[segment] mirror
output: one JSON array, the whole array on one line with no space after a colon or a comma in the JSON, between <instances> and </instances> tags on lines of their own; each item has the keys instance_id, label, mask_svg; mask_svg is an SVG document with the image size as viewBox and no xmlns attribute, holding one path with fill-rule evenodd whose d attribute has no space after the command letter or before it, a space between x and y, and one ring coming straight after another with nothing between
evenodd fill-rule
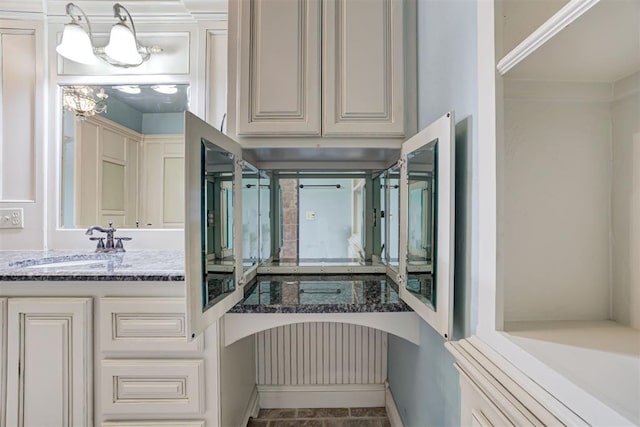
<instances>
[{"instance_id":1,"label":"mirror","mask_svg":"<svg viewBox=\"0 0 640 427\"><path fill-rule=\"evenodd\" d=\"M243 264L244 272L258 264L259 250L259 223L260 219L259 214L260 177L257 168L246 162L244 162L242 173L242 240Z\"/></svg>"},{"instance_id":2,"label":"mirror","mask_svg":"<svg viewBox=\"0 0 640 427\"><path fill-rule=\"evenodd\" d=\"M385 196L385 235L385 251L386 257L384 259L389 266L399 266L400 230L400 165L395 165L386 171L385 183L386 181Z\"/></svg>"},{"instance_id":3,"label":"mirror","mask_svg":"<svg viewBox=\"0 0 640 427\"><path fill-rule=\"evenodd\" d=\"M434 265L433 261L436 249L435 242L436 234L435 229L436 217L434 208L437 204L436 178L437 174L437 153L438 143L436 139L407 155L407 199L408 207L407 230L407 281L406 288L421 300L435 307L435 296L433 284Z\"/></svg>"},{"instance_id":4,"label":"mirror","mask_svg":"<svg viewBox=\"0 0 640 427\"><path fill-rule=\"evenodd\" d=\"M82 86L83 91L70 92L71 86L61 86L63 105L62 122L60 224L62 228L85 228L95 224L111 223L118 228L184 228L184 113L189 107L189 85L172 85L118 85ZM87 97L100 102L104 98L105 109L92 116L81 117L69 108L85 103L80 95L86 92Z\"/></svg>"},{"instance_id":5,"label":"mirror","mask_svg":"<svg viewBox=\"0 0 640 427\"><path fill-rule=\"evenodd\" d=\"M201 238L202 244L202 255L203 277L205 277L205 290L204 308L214 304L235 289L235 273L234 228L234 194L233 190L235 161L235 155L202 138L201 151L202 155L201 170L201 195L202 205L201 220L203 225Z\"/></svg>"},{"instance_id":6,"label":"mirror","mask_svg":"<svg viewBox=\"0 0 640 427\"><path fill-rule=\"evenodd\" d=\"M271 206L272 202L271 197L271 178L269 174L261 170L259 178L259 222L260 238L259 242L260 248L260 261L263 262L268 260L272 257L271 250L272 246L271 237L271 225L272 221L271 212Z\"/></svg>"}]
</instances>

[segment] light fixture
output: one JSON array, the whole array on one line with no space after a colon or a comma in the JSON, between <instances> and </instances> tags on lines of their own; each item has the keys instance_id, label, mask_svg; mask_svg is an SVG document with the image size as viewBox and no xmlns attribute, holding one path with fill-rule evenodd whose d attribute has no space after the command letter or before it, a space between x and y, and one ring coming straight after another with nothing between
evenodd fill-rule
<instances>
[{"instance_id":1,"label":"light fixture","mask_svg":"<svg viewBox=\"0 0 640 427\"><path fill-rule=\"evenodd\" d=\"M113 89L115 89L121 92L129 94L140 94L141 90L139 86L135 85L126 85L122 86L113 86Z\"/></svg>"},{"instance_id":2,"label":"light fixture","mask_svg":"<svg viewBox=\"0 0 640 427\"><path fill-rule=\"evenodd\" d=\"M95 64L99 58L114 66L123 67L133 67L138 66L149 59L152 53L158 53L163 50L158 47L149 47L141 45L138 40L133 20L127 9L119 3L113 4L114 16L120 20L111 28L109 43L104 47L96 47L93 43L93 36L91 26L88 18L82 9L72 3L67 3L66 12L72 19L71 23L65 25L61 42L55 50L62 56L73 61L85 64ZM86 22L88 31L84 30L79 23L82 19Z\"/></svg>"},{"instance_id":3,"label":"light fixture","mask_svg":"<svg viewBox=\"0 0 640 427\"><path fill-rule=\"evenodd\" d=\"M159 93L165 94L169 94L168 95L177 93L178 89L177 89L176 85L155 85L150 88Z\"/></svg>"},{"instance_id":4,"label":"light fixture","mask_svg":"<svg viewBox=\"0 0 640 427\"><path fill-rule=\"evenodd\" d=\"M91 86L65 86L63 89L63 104L64 108L73 112L78 118L83 119L98 114L105 113L107 109L107 104L106 100L108 96L102 88L97 94Z\"/></svg>"},{"instance_id":5,"label":"light fixture","mask_svg":"<svg viewBox=\"0 0 640 427\"><path fill-rule=\"evenodd\" d=\"M94 52L91 27L88 19L85 13L78 7L71 3L66 4L66 12L72 19L71 23L65 25L63 32L61 43L56 47L56 51L62 56L66 58L79 63L92 65L99 62ZM88 34L78 23L84 19L89 29ZM80 14L73 14L76 9Z\"/></svg>"}]
</instances>

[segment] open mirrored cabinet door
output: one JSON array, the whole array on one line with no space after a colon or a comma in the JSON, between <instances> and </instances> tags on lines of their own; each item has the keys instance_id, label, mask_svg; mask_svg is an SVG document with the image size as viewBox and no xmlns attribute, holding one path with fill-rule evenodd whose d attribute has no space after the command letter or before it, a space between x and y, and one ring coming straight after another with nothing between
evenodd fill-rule
<instances>
[{"instance_id":1,"label":"open mirrored cabinet door","mask_svg":"<svg viewBox=\"0 0 640 427\"><path fill-rule=\"evenodd\" d=\"M454 152L454 120L453 113L448 113L405 142L401 148L400 199L400 297L420 316L445 338L450 340L452 329L454 257Z\"/></svg>"},{"instance_id":2,"label":"open mirrored cabinet door","mask_svg":"<svg viewBox=\"0 0 640 427\"><path fill-rule=\"evenodd\" d=\"M185 112L185 140L186 178L185 199L186 203L185 222L185 243L187 294L187 315L189 326L189 335L193 338L222 316L242 298L243 271L242 228L242 203L243 165L240 145L189 112Z\"/></svg>"}]
</instances>

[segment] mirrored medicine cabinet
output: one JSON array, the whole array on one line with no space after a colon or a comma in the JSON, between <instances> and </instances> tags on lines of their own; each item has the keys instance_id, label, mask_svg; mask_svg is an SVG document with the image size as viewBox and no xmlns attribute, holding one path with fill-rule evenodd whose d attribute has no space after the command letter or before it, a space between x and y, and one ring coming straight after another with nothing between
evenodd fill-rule
<instances>
[{"instance_id":1,"label":"mirrored medicine cabinet","mask_svg":"<svg viewBox=\"0 0 640 427\"><path fill-rule=\"evenodd\" d=\"M186 204L185 219L188 313L191 337L197 335L239 302L261 274L357 274L385 273L397 287L401 299L446 338L451 336L453 277L453 114L449 113L404 143L400 149L397 162L384 170L306 170L302 164L298 170L263 170L245 160L256 156L243 151L240 145L191 113L185 112L185 154Z\"/></svg>"}]
</instances>

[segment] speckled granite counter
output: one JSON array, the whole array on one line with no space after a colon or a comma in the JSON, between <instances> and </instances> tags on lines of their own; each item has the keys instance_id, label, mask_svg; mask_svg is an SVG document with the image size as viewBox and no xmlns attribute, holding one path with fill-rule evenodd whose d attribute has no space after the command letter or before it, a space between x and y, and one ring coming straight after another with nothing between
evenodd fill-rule
<instances>
[{"instance_id":1,"label":"speckled granite counter","mask_svg":"<svg viewBox=\"0 0 640 427\"><path fill-rule=\"evenodd\" d=\"M110 254L99 254L91 251L65 250L53 250L51 251L0 251L0 281L183 281L185 276L184 269L184 253L180 251L146 250L130 250L124 253Z\"/></svg>"},{"instance_id":2,"label":"speckled granite counter","mask_svg":"<svg viewBox=\"0 0 640 427\"><path fill-rule=\"evenodd\" d=\"M259 275L254 284L248 287L243 300L231 309L229 313L348 313L381 312L399 312L412 310L399 298L396 285L384 275L361 275Z\"/></svg>"}]
</instances>

